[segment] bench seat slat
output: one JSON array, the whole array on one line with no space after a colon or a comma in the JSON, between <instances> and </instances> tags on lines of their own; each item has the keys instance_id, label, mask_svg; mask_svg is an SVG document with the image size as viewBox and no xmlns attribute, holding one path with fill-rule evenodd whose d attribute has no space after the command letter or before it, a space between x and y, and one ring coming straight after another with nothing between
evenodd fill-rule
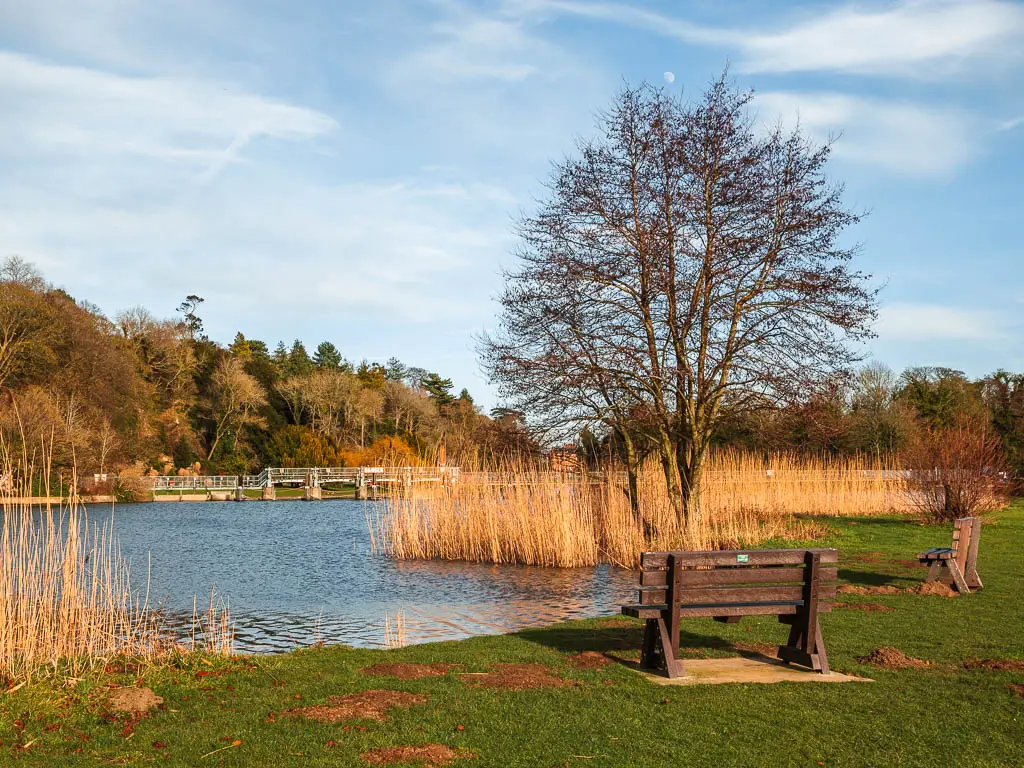
<instances>
[{"instance_id":1,"label":"bench seat slat","mask_svg":"<svg viewBox=\"0 0 1024 768\"><path fill-rule=\"evenodd\" d=\"M805 575L804 567L755 567L719 568L712 570L684 570L680 575L680 584L685 587L695 587L730 584L804 583ZM648 570L641 573L640 582L643 587L662 587L667 585L668 570ZM822 567L819 572L821 582L837 581L838 569L834 567Z\"/></svg>"},{"instance_id":2,"label":"bench seat slat","mask_svg":"<svg viewBox=\"0 0 1024 768\"><path fill-rule=\"evenodd\" d=\"M951 548L934 548L918 554L918 558L921 560L938 560L953 559L957 552Z\"/></svg>"},{"instance_id":3,"label":"bench seat slat","mask_svg":"<svg viewBox=\"0 0 1024 768\"><path fill-rule=\"evenodd\" d=\"M820 553L822 564L829 565L838 563L838 551L832 548L808 550L729 550L694 552L685 551L673 552L644 552L641 556L641 565L643 570L667 567L669 555L674 555L678 564L683 567L704 566L732 566L801 565L805 564L805 552ZM746 557L746 562L739 562L739 557Z\"/></svg>"},{"instance_id":4,"label":"bench seat slat","mask_svg":"<svg viewBox=\"0 0 1024 768\"><path fill-rule=\"evenodd\" d=\"M799 613L804 601L777 601L775 602L757 603L745 605L732 603L722 604L709 604L698 606L685 606L679 609L681 618L690 618L724 616L768 615L787 615ZM621 606L622 614L642 619L657 619L666 608L665 604L651 605L630 604ZM825 602L818 602L818 613L831 611L833 603Z\"/></svg>"},{"instance_id":5,"label":"bench seat slat","mask_svg":"<svg viewBox=\"0 0 1024 768\"><path fill-rule=\"evenodd\" d=\"M677 598L680 605L685 606L708 604L750 604L779 601L800 600L804 599L804 587L800 585L776 585L772 586L746 587L727 586L691 589L685 588L678 591ZM644 604L665 603L666 588L642 588L640 602ZM816 595L820 598L833 598L836 593L836 584L824 585L819 584L816 589Z\"/></svg>"}]
</instances>

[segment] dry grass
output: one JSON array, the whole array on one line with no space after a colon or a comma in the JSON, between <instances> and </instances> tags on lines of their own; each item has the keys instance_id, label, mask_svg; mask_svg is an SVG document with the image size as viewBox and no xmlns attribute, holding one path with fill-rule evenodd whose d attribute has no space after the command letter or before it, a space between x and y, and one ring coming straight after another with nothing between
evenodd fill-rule
<instances>
[{"instance_id":1,"label":"dry grass","mask_svg":"<svg viewBox=\"0 0 1024 768\"><path fill-rule=\"evenodd\" d=\"M234 651L234 626L228 604L217 597L215 586L211 590L208 608L201 614L198 613L197 601L194 597L190 651L204 651L230 656Z\"/></svg>"},{"instance_id":2,"label":"dry grass","mask_svg":"<svg viewBox=\"0 0 1024 768\"><path fill-rule=\"evenodd\" d=\"M162 625L160 615L148 603L148 588L143 591L133 588L129 563L122 556L110 522L103 526L91 525L85 508L74 492L58 504L31 505L31 483L12 481L8 495L0 504L0 681L30 681L34 674L48 670L74 676L84 669L120 657L148 663L181 649ZM234 634L228 609L215 606L212 594L210 609L197 622L199 643L194 632L191 650L231 653ZM49 478L24 459L16 466L0 444L0 475L12 478L42 477L43 496L49 496Z\"/></svg>"},{"instance_id":3,"label":"dry grass","mask_svg":"<svg viewBox=\"0 0 1024 768\"><path fill-rule=\"evenodd\" d=\"M385 647L390 649L405 648L408 644L404 611L399 610L396 614L393 621L390 614L385 614L385 625L384 629Z\"/></svg>"},{"instance_id":4,"label":"dry grass","mask_svg":"<svg viewBox=\"0 0 1024 768\"><path fill-rule=\"evenodd\" d=\"M16 680L28 680L38 669L64 667L73 674L84 666L118 655L150 658L165 644L145 598L131 588L129 568L120 555L116 541L108 527L90 527L84 509L74 496L66 504L33 509L29 504L5 502L0 509L3 518L0 542L0 675Z\"/></svg>"},{"instance_id":5,"label":"dry grass","mask_svg":"<svg viewBox=\"0 0 1024 768\"><path fill-rule=\"evenodd\" d=\"M525 467L506 467L503 471L465 475L448 488L417 489L389 498L384 506L376 509L370 522L375 548L399 559L448 559L582 568L602 561L635 568L644 549L713 549L753 546L773 538L814 538L818 527L796 515L843 515L909 511L904 479L893 466L861 459L798 460L788 456L758 457L725 451L712 457L705 473L701 517L684 529L672 515L660 469L652 462L641 472L639 520L630 508L621 475L610 473L600 476L542 472Z\"/></svg>"}]
</instances>

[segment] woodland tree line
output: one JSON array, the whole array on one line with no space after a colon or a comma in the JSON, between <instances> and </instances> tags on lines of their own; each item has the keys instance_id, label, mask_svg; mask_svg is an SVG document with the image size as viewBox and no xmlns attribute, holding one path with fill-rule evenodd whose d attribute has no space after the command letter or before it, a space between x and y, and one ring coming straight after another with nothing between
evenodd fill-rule
<instances>
[{"instance_id":1,"label":"woodland tree line","mask_svg":"<svg viewBox=\"0 0 1024 768\"><path fill-rule=\"evenodd\" d=\"M225 348L204 335L198 296L185 300L177 317L160 320L138 306L108 319L98 308L47 283L30 264L12 256L0 268L0 433L7 456L52 457L51 468L68 476L76 466L80 476L129 469L170 471L199 463L204 473L246 473L268 466L313 466L433 462L444 443L451 462L491 462L512 457L531 460L541 455L542 436L528 429L519 413L499 408L483 415L466 390L456 395L448 378L392 360L385 364L348 362L334 344L324 340L310 355L303 343L268 345L240 334ZM985 422L1002 442L1018 474L1024 469L1024 375L1001 371L977 380L946 368L911 368L899 375L874 363L849 376L837 376L813 395L782 407L767 402L725 411L715 430L712 444L760 452L791 451L809 454L898 454L921 428L949 428L965 417ZM621 455L615 432L596 425L579 434L579 450L594 465ZM622 429L632 433L637 447L649 446L642 414Z\"/></svg>"},{"instance_id":2,"label":"woodland tree line","mask_svg":"<svg viewBox=\"0 0 1024 768\"><path fill-rule=\"evenodd\" d=\"M188 296L175 318L158 318L142 307L132 307L109 319L99 308L49 284L31 264L12 256L0 268L0 430L5 454L17 464L22 456L67 477L76 468L80 477L122 470L171 472L198 465L203 474L255 472L266 466L329 466L434 461L442 444L450 457L482 462L499 455L536 453L537 447L517 415L500 410L484 416L466 389L454 394L451 380L392 358L386 364L349 362L331 341L321 341L311 354L301 341L273 346L239 333L226 348L208 338L203 329L200 296Z\"/></svg>"},{"instance_id":3,"label":"woodland tree line","mask_svg":"<svg viewBox=\"0 0 1024 768\"><path fill-rule=\"evenodd\" d=\"M467 390L455 395L451 381L391 358L384 366L365 361L353 366L330 341L320 342L310 355L301 341L269 347L240 333L224 348L204 335L198 296L184 301L177 317L160 319L138 306L107 318L98 308L48 284L31 265L12 256L0 268L0 427L7 456L51 454L54 471L84 475L141 466L162 471L200 464L203 472L254 472L265 466L335 466L385 462L434 462L442 442L453 462L485 462L508 458L533 459L541 455L540 435L527 429L519 413L499 409L482 416ZM810 396L780 408L767 402L725 412L715 431L713 443L761 453L788 451L811 455L898 454L920 429L950 427L965 417L985 422L1000 439L1018 473L1024 470L1024 375L1000 371L976 381L948 368L912 368L899 375L875 363L850 376L838 376ZM593 426L579 435L580 450L593 466L621 455L614 431ZM649 444L641 414L626 429L641 449Z\"/></svg>"}]
</instances>

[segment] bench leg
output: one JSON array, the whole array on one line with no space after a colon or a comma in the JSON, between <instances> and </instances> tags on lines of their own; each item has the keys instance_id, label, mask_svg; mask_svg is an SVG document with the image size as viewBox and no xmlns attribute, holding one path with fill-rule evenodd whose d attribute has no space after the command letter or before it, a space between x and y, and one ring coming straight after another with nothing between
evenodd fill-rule
<instances>
[{"instance_id":1,"label":"bench leg","mask_svg":"<svg viewBox=\"0 0 1024 768\"><path fill-rule=\"evenodd\" d=\"M958 591L962 594L970 594L970 589L968 586L963 574L960 569L959 564L954 560L952 559L946 562L953 577L953 581Z\"/></svg>"},{"instance_id":2,"label":"bench leg","mask_svg":"<svg viewBox=\"0 0 1024 768\"><path fill-rule=\"evenodd\" d=\"M826 675L830 673L830 668L826 649L823 640L820 624L820 622L816 622L815 634L816 642L816 652L812 657L812 661L816 660L818 662L813 666L819 672Z\"/></svg>"},{"instance_id":3,"label":"bench leg","mask_svg":"<svg viewBox=\"0 0 1024 768\"><path fill-rule=\"evenodd\" d=\"M813 631L813 643L809 642L802 617L796 616L792 626L789 639L786 645L777 647L779 660L804 666L822 674L829 674L830 668L821 630L820 623L816 621Z\"/></svg>"},{"instance_id":4,"label":"bench leg","mask_svg":"<svg viewBox=\"0 0 1024 768\"><path fill-rule=\"evenodd\" d=\"M669 678L672 679L684 676L684 668L681 660L677 659L674 652L668 627L663 616L656 619L659 632L660 640L665 662L666 670Z\"/></svg>"},{"instance_id":5,"label":"bench leg","mask_svg":"<svg viewBox=\"0 0 1024 768\"><path fill-rule=\"evenodd\" d=\"M964 574L967 585L973 592L983 588L983 584L976 569L969 568L967 572Z\"/></svg>"},{"instance_id":6,"label":"bench leg","mask_svg":"<svg viewBox=\"0 0 1024 768\"><path fill-rule=\"evenodd\" d=\"M925 583L930 583L939 579L942 566L942 560L936 560L931 562L928 573L925 579Z\"/></svg>"},{"instance_id":7,"label":"bench leg","mask_svg":"<svg viewBox=\"0 0 1024 768\"><path fill-rule=\"evenodd\" d=\"M654 619L648 619L645 623L643 640L641 650L640 668L645 669L657 669L659 665L657 655L658 629L658 622Z\"/></svg>"},{"instance_id":8,"label":"bench leg","mask_svg":"<svg viewBox=\"0 0 1024 768\"><path fill-rule=\"evenodd\" d=\"M981 519L976 519L973 524L970 537L968 555L966 559L966 565L964 569L964 575L969 588L973 590L981 589L983 585L976 567L979 543L980 543Z\"/></svg>"}]
</instances>

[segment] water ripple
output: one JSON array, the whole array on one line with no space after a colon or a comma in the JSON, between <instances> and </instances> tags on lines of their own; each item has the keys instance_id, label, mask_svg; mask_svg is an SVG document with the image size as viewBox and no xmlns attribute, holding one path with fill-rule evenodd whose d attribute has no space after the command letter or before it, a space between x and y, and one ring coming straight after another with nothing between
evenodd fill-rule
<instances>
[{"instance_id":1,"label":"water ripple","mask_svg":"<svg viewBox=\"0 0 1024 768\"><path fill-rule=\"evenodd\" d=\"M212 589L229 603L235 625L237 649L248 652L277 652L321 642L374 648L385 644L385 615L404 614L406 640L411 643L458 639L475 635L500 633L575 618L615 613L618 604L633 598L636 574L604 566L580 570L428 561L396 562L371 552L365 518L366 502L333 500L320 502L168 503L121 505L116 510L91 508L90 519L101 524L112 515L123 553L133 561L133 585L144 584L149 563L149 601L160 604L169 620L183 635L190 631L194 596L202 606Z\"/></svg>"}]
</instances>

